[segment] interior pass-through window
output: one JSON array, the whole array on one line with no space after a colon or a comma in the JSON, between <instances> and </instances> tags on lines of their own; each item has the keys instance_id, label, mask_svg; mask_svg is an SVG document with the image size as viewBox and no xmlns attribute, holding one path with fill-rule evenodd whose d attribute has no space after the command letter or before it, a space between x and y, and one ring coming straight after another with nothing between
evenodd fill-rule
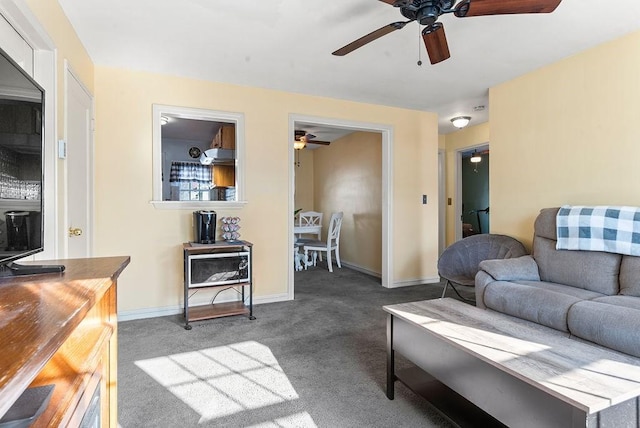
<instances>
[{"instance_id":1,"label":"interior pass-through window","mask_svg":"<svg viewBox=\"0 0 640 428\"><path fill-rule=\"evenodd\" d=\"M243 114L168 106L154 105L154 188L153 203L157 206L182 208L201 207L221 204L225 206L232 206L243 203L243 177L242 170L244 147L244 125Z\"/></svg>"}]
</instances>

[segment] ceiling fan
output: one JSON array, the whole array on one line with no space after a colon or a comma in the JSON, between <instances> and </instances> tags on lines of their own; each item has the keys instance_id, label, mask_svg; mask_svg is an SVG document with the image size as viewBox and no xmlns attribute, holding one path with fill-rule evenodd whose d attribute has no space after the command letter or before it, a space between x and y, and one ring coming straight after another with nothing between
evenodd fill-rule
<instances>
[{"instance_id":1,"label":"ceiling fan","mask_svg":"<svg viewBox=\"0 0 640 428\"><path fill-rule=\"evenodd\" d=\"M323 145L329 145L330 143L329 141L325 141L315 140L316 136L307 132L303 130L295 130L294 133L295 142L294 143L294 149L301 149L305 147L307 143Z\"/></svg>"},{"instance_id":2,"label":"ceiling fan","mask_svg":"<svg viewBox=\"0 0 640 428\"><path fill-rule=\"evenodd\" d=\"M378 0L400 9L401 14L409 21L392 22L348 44L332 53L337 56L343 56L379 38L396 30L402 29L406 24L416 21L425 27L421 33L432 65L450 58L450 54L443 24L437 21L441 15L451 13L460 18L476 16L511 14L544 13L552 13L562 0L464 0L457 2L457 0Z\"/></svg>"}]
</instances>

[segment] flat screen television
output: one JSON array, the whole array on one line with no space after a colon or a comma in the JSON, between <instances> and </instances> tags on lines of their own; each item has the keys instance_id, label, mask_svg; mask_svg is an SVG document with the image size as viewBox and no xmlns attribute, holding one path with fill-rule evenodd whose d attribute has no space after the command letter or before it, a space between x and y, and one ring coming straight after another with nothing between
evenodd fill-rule
<instances>
[{"instance_id":1,"label":"flat screen television","mask_svg":"<svg viewBox=\"0 0 640 428\"><path fill-rule=\"evenodd\" d=\"M44 158L43 154L44 134L43 120L45 91L17 64L0 48L0 276L41 273L64 270L59 266L31 266L14 263L15 260L43 251L44 239L43 196Z\"/></svg>"}]
</instances>

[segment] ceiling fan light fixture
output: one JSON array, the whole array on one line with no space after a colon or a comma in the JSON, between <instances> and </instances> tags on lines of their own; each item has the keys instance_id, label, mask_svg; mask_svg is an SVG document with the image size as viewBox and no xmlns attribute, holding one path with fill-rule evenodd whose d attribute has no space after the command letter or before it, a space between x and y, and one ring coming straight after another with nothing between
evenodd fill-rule
<instances>
[{"instance_id":1,"label":"ceiling fan light fixture","mask_svg":"<svg viewBox=\"0 0 640 428\"><path fill-rule=\"evenodd\" d=\"M451 122L455 128L461 129L465 127L470 123L471 117L469 116L459 116L451 119Z\"/></svg>"},{"instance_id":2,"label":"ceiling fan light fixture","mask_svg":"<svg viewBox=\"0 0 640 428\"><path fill-rule=\"evenodd\" d=\"M294 148L295 150L299 150L304 149L304 148L306 145L306 141L299 140L295 140L297 141L294 141Z\"/></svg>"},{"instance_id":3,"label":"ceiling fan light fixture","mask_svg":"<svg viewBox=\"0 0 640 428\"><path fill-rule=\"evenodd\" d=\"M474 152L471 158L470 157L470 162L473 163L478 163L482 161L481 155L475 152Z\"/></svg>"},{"instance_id":4,"label":"ceiling fan light fixture","mask_svg":"<svg viewBox=\"0 0 640 428\"><path fill-rule=\"evenodd\" d=\"M160 120L161 124L161 125L165 125L169 123L170 121L169 117L165 116L161 116Z\"/></svg>"}]
</instances>

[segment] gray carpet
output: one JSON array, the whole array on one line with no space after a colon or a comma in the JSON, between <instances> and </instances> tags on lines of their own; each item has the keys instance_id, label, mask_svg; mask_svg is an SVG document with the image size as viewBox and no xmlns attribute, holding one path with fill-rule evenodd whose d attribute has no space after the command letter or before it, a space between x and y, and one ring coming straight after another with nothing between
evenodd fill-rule
<instances>
[{"instance_id":1,"label":"gray carpet","mask_svg":"<svg viewBox=\"0 0 640 428\"><path fill-rule=\"evenodd\" d=\"M386 327L382 305L440 297L442 284L433 284L392 289L381 288L380 280L346 268L335 269L333 275L321 266L295 274L295 301L254 306L255 321L240 316L195 322L191 331L184 330L181 315L119 323L119 357L118 361L119 399L119 423L122 428L151 427L446 427L452 426L424 400L397 382L395 400L391 401L385 397L386 355L385 347ZM463 290L463 295L470 298L472 291ZM456 298L450 288L447 295Z\"/></svg>"}]
</instances>

